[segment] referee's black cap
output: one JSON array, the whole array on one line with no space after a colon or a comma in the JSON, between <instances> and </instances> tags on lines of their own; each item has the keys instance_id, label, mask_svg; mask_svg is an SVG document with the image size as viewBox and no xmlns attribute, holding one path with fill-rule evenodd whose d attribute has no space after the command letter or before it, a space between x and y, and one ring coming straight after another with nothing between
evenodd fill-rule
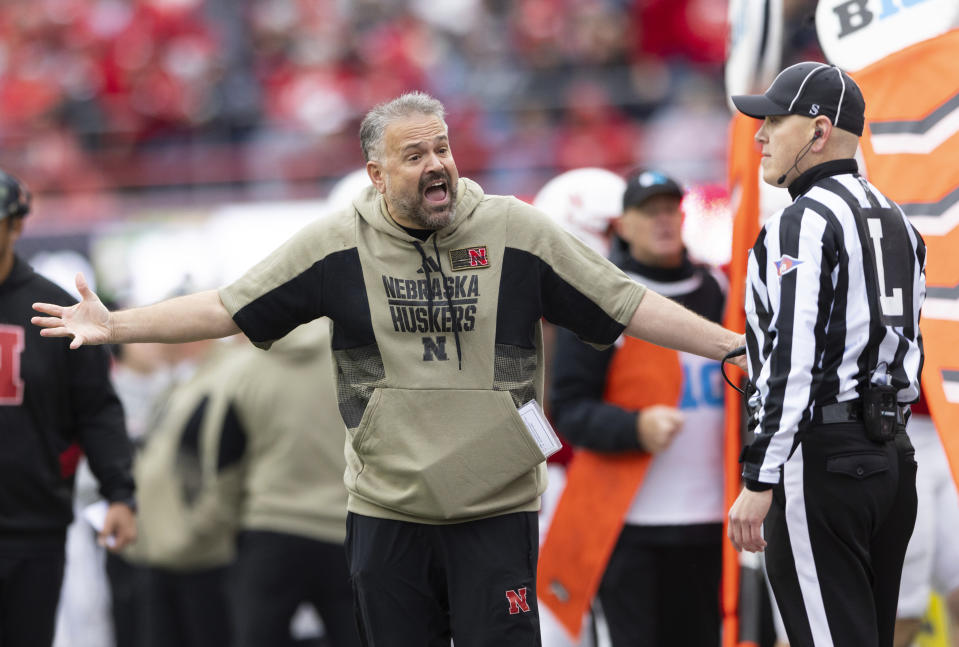
<instances>
[{"instance_id":1,"label":"referee's black cap","mask_svg":"<svg viewBox=\"0 0 959 647\"><path fill-rule=\"evenodd\" d=\"M0 221L8 217L14 218L26 216L30 212L31 204L31 194L24 184L14 176L0 170Z\"/></svg>"},{"instance_id":2,"label":"referee's black cap","mask_svg":"<svg viewBox=\"0 0 959 647\"><path fill-rule=\"evenodd\" d=\"M732 102L740 112L752 117L761 119L767 116L795 114L814 118L819 115L827 116L834 126L861 136L864 128L865 103L861 90L852 78L836 66L815 62L802 62L783 69L763 95L738 95L732 97Z\"/></svg>"}]
</instances>

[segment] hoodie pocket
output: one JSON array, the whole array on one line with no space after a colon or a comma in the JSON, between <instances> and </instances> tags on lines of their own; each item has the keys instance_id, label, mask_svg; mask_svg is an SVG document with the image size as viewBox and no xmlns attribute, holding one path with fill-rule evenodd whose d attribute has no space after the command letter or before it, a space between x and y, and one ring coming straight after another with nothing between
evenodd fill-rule
<instances>
[{"instance_id":1,"label":"hoodie pocket","mask_svg":"<svg viewBox=\"0 0 959 647\"><path fill-rule=\"evenodd\" d=\"M535 468L545 460L521 419L508 392L487 390L431 390L377 389L352 440L352 446L361 464L353 488L355 494L378 505L411 516L440 521L483 516L528 503L541 493L541 481Z\"/></svg>"}]
</instances>

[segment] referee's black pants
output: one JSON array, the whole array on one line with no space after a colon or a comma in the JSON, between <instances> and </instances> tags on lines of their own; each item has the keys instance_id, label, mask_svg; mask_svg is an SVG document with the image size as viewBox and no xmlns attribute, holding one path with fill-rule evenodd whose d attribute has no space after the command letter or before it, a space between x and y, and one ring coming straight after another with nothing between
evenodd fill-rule
<instances>
[{"instance_id":1,"label":"referee's black pants","mask_svg":"<svg viewBox=\"0 0 959 647\"><path fill-rule=\"evenodd\" d=\"M861 422L813 426L803 433L800 442L783 468L781 483L774 488L773 501L764 525L768 574L792 647L888 647L892 646L898 594L905 552L915 521L917 506L914 449L903 430L893 440L879 445L867 439Z\"/></svg>"},{"instance_id":2,"label":"referee's black pants","mask_svg":"<svg viewBox=\"0 0 959 647\"><path fill-rule=\"evenodd\" d=\"M518 512L478 520L444 525L418 524L348 513L346 546L354 593L354 605L360 632L360 643L366 647L449 647L451 637L457 647L540 647L540 637L535 585L538 550L538 529L536 512Z\"/></svg>"}]
</instances>

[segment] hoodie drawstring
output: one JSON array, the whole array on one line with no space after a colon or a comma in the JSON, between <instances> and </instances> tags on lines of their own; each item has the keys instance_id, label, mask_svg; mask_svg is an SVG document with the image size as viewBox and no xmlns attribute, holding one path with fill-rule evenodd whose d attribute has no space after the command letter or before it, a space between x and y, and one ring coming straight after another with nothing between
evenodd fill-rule
<instances>
[{"instance_id":1,"label":"hoodie drawstring","mask_svg":"<svg viewBox=\"0 0 959 647\"><path fill-rule=\"evenodd\" d=\"M462 361L461 344L459 334L460 323L456 316L447 284L445 275L442 269L442 264L434 233L433 244L436 255L436 265L441 276L441 290L446 299L450 314L458 360L458 370L462 370ZM432 279L429 259L419 241L413 241L414 245L422 257L423 268L428 286L427 292L428 304L428 315L431 321L434 304L433 299Z\"/></svg>"}]
</instances>

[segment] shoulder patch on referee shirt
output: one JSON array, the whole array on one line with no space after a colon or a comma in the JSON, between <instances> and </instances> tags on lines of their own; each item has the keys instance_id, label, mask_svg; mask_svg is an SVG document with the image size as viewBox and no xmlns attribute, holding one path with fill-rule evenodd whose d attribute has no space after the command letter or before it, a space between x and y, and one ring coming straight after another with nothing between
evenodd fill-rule
<instances>
[{"instance_id":1,"label":"shoulder patch on referee shirt","mask_svg":"<svg viewBox=\"0 0 959 647\"><path fill-rule=\"evenodd\" d=\"M489 267L489 259L487 253L487 246L483 245L465 248L450 250L449 255L451 263L451 267L453 271L472 269L480 269Z\"/></svg>"},{"instance_id":2,"label":"shoulder patch on referee shirt","mask_svg":"<svg viewBox=\"0 0 959 647\"><path fill-rule=\"evenodd\" d=\"M777 269L777 273L780 278L784 275L796 269L803 261L788 255L784 255L777 261L774 262Z\"/></svg>"}]
</instances>

